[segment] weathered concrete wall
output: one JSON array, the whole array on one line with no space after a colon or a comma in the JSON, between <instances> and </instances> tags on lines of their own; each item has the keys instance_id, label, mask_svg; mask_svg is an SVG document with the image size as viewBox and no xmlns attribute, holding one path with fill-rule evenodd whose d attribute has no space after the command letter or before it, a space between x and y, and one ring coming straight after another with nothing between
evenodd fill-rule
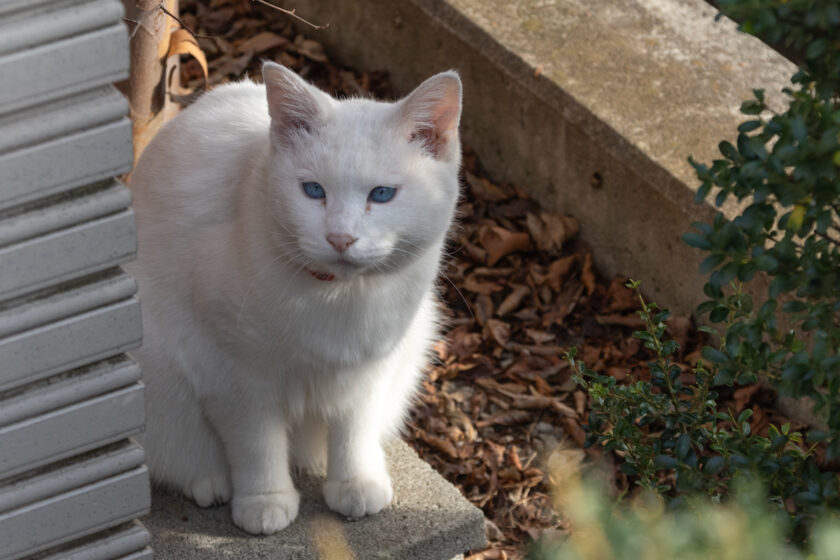
<instances>
[{"instance_id":1,"label":"weathered concrete wall","mask_svg":"<svg viewBox=\"0 0 840 560\"><path fill-rule=\"evenodd\" d=\"M711 218L714 209L692 203L696 181L686 158L690 155L707 162L714 158L719 140L734 137L740 103L754 87L776 92L787 84L793 66L760 41L737 32L731 20L713 21L714 10L702 0L521 1L489 0L313 0L297 5L300 15L331 26L318 36L339 59L361 67L389 69L395 88L405 93L431 73L450 68L460 70L465 85L464 140L478 151L483 164L498 180L510 180L528 189L548 207L573 214L582 221L582 237L595 247L599 267L608 274L626 274L643 281L647 292L658 302L680 312L691 311L702 295L703 280L696 272L700 254L682 245L678 238L694 220Z\"/></svg>"}]
</instances>

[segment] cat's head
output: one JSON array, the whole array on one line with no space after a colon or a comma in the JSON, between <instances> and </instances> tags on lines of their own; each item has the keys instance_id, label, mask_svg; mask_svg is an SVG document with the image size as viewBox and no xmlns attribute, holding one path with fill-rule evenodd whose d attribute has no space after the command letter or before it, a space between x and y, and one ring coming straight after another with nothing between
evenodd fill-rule
<instances>
[{"instance_id":1,"label":"cat's head","mask_svg":"<svg viewBox=\"0 0 840 560\"><path fill-rule=\"evenodd\" d=\"M285 251L308 270L333 275L339 280L366 274L379 274L398 270L439 247L451 223L458 194L458 172L461 156L458 128L461 110L461 81L453 70L432 76L401 101L389 103L363 99L337 100L311 85L283 66L268 62L263 67L271 124L272 159L267 209L278 217L279 233L294 250Z\"/></svg>"}]
</instances>

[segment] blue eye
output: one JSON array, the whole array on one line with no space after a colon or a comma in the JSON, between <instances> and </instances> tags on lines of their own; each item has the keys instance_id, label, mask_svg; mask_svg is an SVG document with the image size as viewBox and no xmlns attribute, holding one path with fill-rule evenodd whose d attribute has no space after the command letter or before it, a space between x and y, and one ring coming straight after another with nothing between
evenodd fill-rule
<instances>
[{"instance_id":1,"label":"blue eye","mask_svg":"<svg viewBox=\"0 0 840 560\"><path fill-rule=\"evenodd\" d=\"M380 203L385 203L389 201L393 198L395 194L397 189L393 187L381 186L377 186L370 192L369 196L369 200L373 202Z\"/></svg>"},{"instance_id":2,"label":"blue eye","mask_svg":"<svg viewBox=\"0 0 840 560\"><path fill-rule=\"evenodd\" d=\"M303 182L302 185L303 190L308 197L315 199L325 199L326 194L323 188L319 183L315 182Z\"/></svg>"}]
</instances>

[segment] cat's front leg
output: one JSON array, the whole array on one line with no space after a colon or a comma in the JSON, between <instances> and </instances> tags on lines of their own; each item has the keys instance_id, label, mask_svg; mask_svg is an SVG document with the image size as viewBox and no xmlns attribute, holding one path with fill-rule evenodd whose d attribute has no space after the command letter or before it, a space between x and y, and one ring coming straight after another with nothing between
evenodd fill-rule
<instances>
[{"instance_id":1,"label":"cat's front leg","mask_svg":"<svg viewBox=\"0 0 840 560\"><path fill-rule=\"evenodd\" d=\"M289 471L288 454L288 427L278 411L274 411L270 403L259 402L260 396L253 396L244 402L228 397L208 402L207 415L222 439L230 467L233 492L231 503L232 518L235 524L249 533L269 535L287 527L298 515L299 495L293 484Z\"/></svg>"},{"instance_id":2,"label":"cat's front leg","mask_svg":"<svg viewBox=\"0 0 840 560\"><path fill-rule=\"evenodd\" d=\"M387 471L384 453L381 444L381 433L377 422L367 415L353 415L331 423L329 429L327 478L323 488L325 500L330 509L348 517L359 517L369 514L377 513L390 503L393 496L391 481Z\"/></svg>"}]
</instances>

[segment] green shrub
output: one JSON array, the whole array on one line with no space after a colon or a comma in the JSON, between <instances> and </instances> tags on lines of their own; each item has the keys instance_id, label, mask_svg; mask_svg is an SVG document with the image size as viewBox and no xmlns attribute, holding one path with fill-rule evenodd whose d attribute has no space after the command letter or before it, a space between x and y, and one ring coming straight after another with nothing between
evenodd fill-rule
<instances>
[{"instance_id":1,"label":"green shrub","mask_svg":"<svg viewBox=\"0 0 840 560\"><path fill-rule=\"evenodd\" d=\"M756 89L754 98L743 103L740 111L751 118L740 125L736 143L720 142L721 157L710 166L690 160L701 182L697 198L702 201L716 188L715 203L719 207L732 198L745 207L732 221L718 214L712 224L694 223L697 233L686 234L683 241L708 253L700 272L711 274L704 290L709 299L699 307L698 314L707 314L711 322L725 324L719 349L706 351L705 357L717 365L716 384L754 382L760 374L785 395L810 397L816 402L815 411L828 422L829 432L809 433L809 440L827 440L827 458L840 457L840 439L831 436L840 433L840 307L840 40L828 41L828 34L840 24L840 2L744 0L722 0L721 7L741 17L742 28L768 35L773 41L783 36L795 46L805 47L805 66L792 78L797 87L784 90L790 102L786 111L774 114L765 104L763 91ZM757 304L743 288L760 270L771 280L765 298Z\"/></svg>"},{"instance_id":2,"label":"green shrub","mask_svg":"<svg viewBox=\"0 0 840 560\"><path fill-rule=\"evenodd\" d=\"M678 505L698 491L718 502L725 497L732 479L753 479L765 487L771 500L787 510L798 530L797 540L805 538L807 525L830 506L840 505L836 477L831 473L821 473L811 452L814 446L803 448L803 435L789 430L789 425L770 426L768 436L751 433L750 425L751 409L736 415L718 410L717 393L712 389L719 374L717 366L698 363L690 376L684 376L681 367L670 359L679 347L675 341L663 339L669 312L643 300L638 283L630 281L627 286L637 291L641 306L639 313L647 329L634 333L655 356L647 365L651 375L651 382L638 380L622 386L613 378L586 368L582 361L575 361L576 349L571 349L566 355L574 369L574 380L587 391L591 401L587 427L588 444L599 444L623 457L619 468L640 486L656 491ZM714 358L718 350L708 346L703 353Z\"/></svg>"},{"instance_id":3,"label":"green shrub","mask_svg":"<svg viewBox=\"0 0 840 560\"><path fill-rule=\"evenodd\" d=\"M718 147L722 156L708 165L690 159L700 181L698 203L713 195L717 207L734 200L740 210L732 220L719 213L711 223L694 223L695 232L684 234L683 241L707 253L699 272L710 275L703 291L708 298L697 311L720 329L703 328L714 337L688 382L670 358L678 346L664 337L667 312L643 301L641 313L647 329L636 334L656 356L649 364L652 381L618 385L615 380L587 369L569 353L578 380L593 401L588 426L590 443L599 443L624 458L620 468L638 484L660 493L678 505L698 491L719 500L729 493L733 479L757 479L769 494L769 500L787 511L792 522L790 537L802 544L808 537L813 520L840 505L837 473L820 471L813 453L815 442L823 442L827 459L840 459L840 199L840 41L836 31L840 25L840 0L719 0L720 9L741 22L741 29L802 53L801 65L785 94L789 104L783 112L775 112L766 104L763 90L754 90L754 97L740 106L747 119L739 125L736 142L722 141ZM715 386L751 383L767 379L782 395L811 398L816 416L825 419L828 430L810 430L805 438L783 426L771 426L767 437L750 433L749 409L735 417L719 410ZM769 280L765 291L755 287L757 276Z\"/></svg>"}]
</instances>

